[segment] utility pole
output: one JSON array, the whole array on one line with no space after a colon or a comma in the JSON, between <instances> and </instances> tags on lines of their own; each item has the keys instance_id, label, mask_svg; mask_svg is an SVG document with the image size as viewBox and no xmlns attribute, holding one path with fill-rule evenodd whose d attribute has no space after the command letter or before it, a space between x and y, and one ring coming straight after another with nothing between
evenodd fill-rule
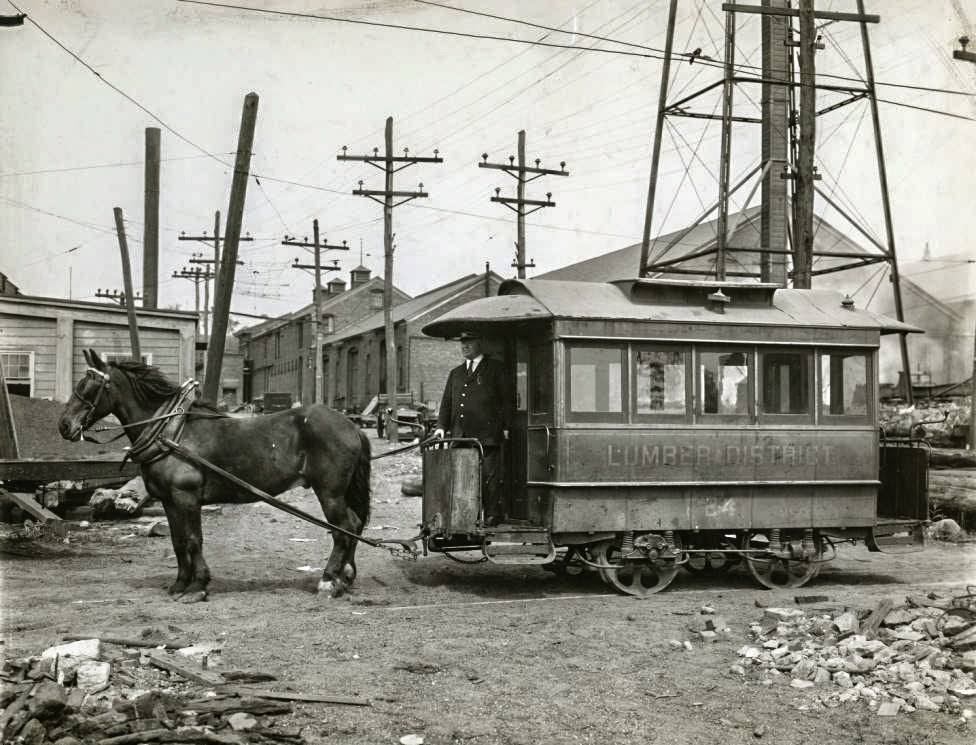
<instances>
[{"instance_id":1,"label":"utility pole","mask_svg":"<svg viewBox=\"0 0 976 745\"><path fill-rule=\"evenodd\" d=\"M181 231L178 240L183 241L197 241L205 243L213 243L214 249L214 259L203 259L202 254L194 254L189 261L194 264L212 264L214 283L213 295L216 300L217 290L216 280L219 276L220 246L222 239L220 235L220 210L215 211L214 230L213 236L208 235L206 230L200 235L186 235L185 231ZM210 285L209 281L204 284L203 333L209 336L208 321L210 307ZM254 241L253 237L248 233L238 239L241 241ZM243 265L243 261L237 260L237 266Z\"/></svg>"},{"instance_id":2,"label":"utility pole","mask_svg":"<svg viewBox=\"0 0 976 745\"><path fill-rule=\"evenodd\" d=\"M213 322L207 351L206 372L203 395L205 399L216 403L218 399L223 357L237 262L247 184L255 130L259 98L254 92L247 94L243 105L238 144L232 181L227 226L224 241L224 249L215 295Z\"/></svg>"},{"instance_id":3,"label":"utility pole","mask_svg":"<svg viewBox=\"0 0 976 745\"><path fill-rule=\"evenodd\" d=\"M385 154L380 156L378 148L374 148L372 155L348 155L345 145L337 159L341 161L362 161L383 171L385 175L384 190L369 190L363 188L363 181L359 180L359 188L354 190L352 194L366 197L382 205L384 209L384 317L386 360L386 384L389 407L392 411L386 431L389 441L398 442L398 432L396 423L397 401L397 369L395 331L392 315L393 301L393 267L394 263L393 228L393 209L413 199L429 197L420 182L417 191L394 191L394 173L418 163L431 163L438 164L443 162L435 148L433 157L409 156L409 150L404 148L402 157L393 155L393 118L388 116L385 127Z\"/></svg>"},{"instance_id":4,"label":"utility pole","mask_svg":"<svg viewBox=\"0 0 976 745\"><path fill-rule=\"evenodd\" d=\"M313 293L313 302L314 308L312 316L313 332L315 342L314 363L314 382L313 403L320 404L324 401L322 360L323 354L323 332L321 320L321 292L322 288L321 277L322 271L338 271L340 268L337 260L330 266L321 266L321 251L326 250L350 250L345 240L341 245L332 245L326 241L320 244L319 223L317 217L313 222L313 242L309 244L307 235L303 241L298 241L293 237L285 236L282 245L312 248L314 252L314 265L301 264L296 256L292 268L314 271L315 283Z\"/></svg>"},{"instance_id":5,"label":"utility pole","mask_svg":"<svg viewBox=\"0 0 976 745\"><path fill-rule=\"evenodd\" d=\"M500 196L500 188L495 188L495 196L490 200L501 204L517 213L517 231L516 256L512 264L517 270L517 278L525 279L525 268L535 268L534 261L527 263L525 232L525 219L527 215L546 207L554 207L555 203L551 201L551 192L547 193L547 201L525 199L525 188L526 184L544 175L565 176L570 175L565 169L565 161L561 162L559 171L541 168L541 159L536 159L534 168L526 166L525 145L525 131L521 129L518 133L518 161L516 165L514 156L509 156L509 164L489 163L487 152L482 155L483 162L479 163L477 167L504 171L517 180L517 195L515 199ZM535 208L528 211L524 210L527 205ZM527 178L527 173L533 175Z\"/></svg>"},{"instance_id":6,"label":"utility pole","mask_svg":"<svg viewBox=\"0 0 976 745\"><path fill-rule=\"evenodd\" d=\"M196 267L188 269L185 265L179 272L173 272L171 277L179 279L186 279L194 283L195 289L195 311L198 316L197 325L197 330L200 331L200 314L201 310L200 303L200 288L201 282L206 282L215 277L208 267L206 270Z\"/></svg>"},{"instance_id":7,"label":"utility pole","mask_svg":"<svg viewBox=\"0 0 976 745\"><path fill-rule=\"evenodd\" d=\"M816 89L815 60L816 26L814 11L814 0L799 0L799 57L800 79L799 146L799 154L794 184L795 211L794 230L795 241L794 254L793 287L800 289L811 289L813 252L814 158L816 123Z\"/></svg>"},{"instance_id":8,"label":"utility pole","mask_svg":"<svg viewBox=\"0 0 976 745\"><path fill-rule=\"evenodd\" d=\"M125 292L117 289L107 289L98 288L95 294L95 297L105 299L109 299L117 302L121 307L125 307L127 304L127 296ZM140 293L136 293L132 301L141 301L142 297Z\"/></svg>"},{"instance_id":9,"label":"utility pole","mask_svg":"<svg viewBox=\"0 0 976 745\"><path fill-rule=\"evenodd\" d=\"M145 131L145 174L144 207L143 262L143 283L144 307L154 309L158 307L158 278L159 230L160 166L161 152L160 129L155 127L147 127Z\"/></svg>"},{"instance_id":10,"label":"utility pole","mask_svg":"<svg viewBox=\"0 0 976 745\"><path fill-rule=\"evenodd\" d=\"M123 219L123 210L119 207L114 207L114 215L121 255L121 259L125 297L133 300L126 303L130 340L131 353L133 360L142 361L138 328L132 282L129 255Z\"/></svg>"},{"instance_id":11,"label":"utility pole","mask_svg":"<svg viewBox=\"0 0 976 745\"><path fill-rule=\"evenodd\" d=\"M970 414L969 431L969 449L976 451L976 328L974 328L974 339L973 362L971 370ZM970 40L966 35L959 38L960 49L954 51L952 56L956 59L976 64L976 53L966 51Z\"/></svg>"}]
</instances>

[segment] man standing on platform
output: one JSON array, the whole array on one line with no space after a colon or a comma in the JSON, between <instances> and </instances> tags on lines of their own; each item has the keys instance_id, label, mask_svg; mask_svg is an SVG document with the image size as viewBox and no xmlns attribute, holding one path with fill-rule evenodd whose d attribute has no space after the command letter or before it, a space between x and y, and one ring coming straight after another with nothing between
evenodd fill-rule
<instances>
[{"instance_id":1,"label":"man standing on platform","mask_svg":"<svg viewBox=\"0 0 976 745\"><path fill-rule=\"evenodd\" d=\"M433 435L437 437L444 437L446 433L453 437L477 438L481 444L484 452L482 498L486 525L497 525L504 516L504 506L498 494L501 444L509 437L510 396L504 366L500 361L484 356L479 335L472 331L465 331L459 336L464 363L451 370L440 405L437 428Z\"/></svg>"}]
</instances>

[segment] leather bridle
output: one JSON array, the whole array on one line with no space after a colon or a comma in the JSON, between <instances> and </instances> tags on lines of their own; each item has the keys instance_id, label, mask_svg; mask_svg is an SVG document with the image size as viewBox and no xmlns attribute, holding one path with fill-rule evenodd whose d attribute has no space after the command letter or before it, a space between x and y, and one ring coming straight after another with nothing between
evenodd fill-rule
<instances>
[{"instance_id":1,"label":"leather bridle","mask_svg":"<svg viewBox=\"0 0 976 745\"><path fill-rule=\"evenodd\" d=\"M97 379L99 383L98 388L94 396L94 400L89 400L83 397L78 391L81 385L81 382L72 393L72 397L77 398L87 409L81 423L82 437L85 430L89 429L94 422L89 420L98 406L102 397L110 385L110 376L106 373L94 368L90 367L87 370L86 377L93 377Z\"/></svg>"}]
</instances>

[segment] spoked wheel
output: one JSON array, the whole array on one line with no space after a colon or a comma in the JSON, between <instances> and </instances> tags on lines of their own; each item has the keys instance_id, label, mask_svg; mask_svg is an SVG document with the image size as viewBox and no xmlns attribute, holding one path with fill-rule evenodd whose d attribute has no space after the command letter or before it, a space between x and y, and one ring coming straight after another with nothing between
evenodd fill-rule
<instances>
[{"instance_id":1,"label":"spoked wheel","mask_svg":"<svg viewBox=\"0 0 976 745\"><path fill-rule=\"evenodd\" d=\"M593 547L592 552L595 563L605 566L610 565L621 566L613 569L605 568L598 569L604 582L620 592L638 597L646 597L664 589L673 581L679 569L675 559L650 559L637 550L630 553L630 558L622 556L619 543L615 541L604 541ZM681 549L676 535L675 540L676 548Z\"/></svg>"},{"instance_id":2,"label":"spoked wheel","mask_svg":"<svg viewBox=\"0 0 976 745\"><path fill-rule=\"evenodd\" d=\"M817 548L816 556L804 559L798 553L796 558L784 558L767 554L744 554L745 565L751 577L764 587L771 589L784 589L801 587L818 575L821 566L822 544L819 536L815 535L814 544ZM742 548L747 550L766 549L770 546L770 534L766 531L750 531L743 535ZM785 548L789 543L798 548L802 545L798 537L789 542L784 535L782 543Z\"/></svg>"}]
</instances>

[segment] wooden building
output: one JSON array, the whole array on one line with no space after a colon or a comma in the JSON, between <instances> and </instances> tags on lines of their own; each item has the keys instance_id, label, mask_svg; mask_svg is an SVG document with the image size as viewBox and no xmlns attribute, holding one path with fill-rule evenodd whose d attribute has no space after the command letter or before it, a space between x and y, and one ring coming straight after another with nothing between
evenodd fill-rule
<instances>
[{"instance_id":1,"label":"wooden building","mask_svg":"<svg viewBox=\"0 0 976 745\"><path fill-rule=\"evenodd\" d=\"M298 310L235 332L239 345L243 368L242 401L251 401L267 392L290 392L294 401L311 402L314 390L314 337L312 321L314 304L310 303ZM370 269L360 266L350 272L351 286L347 290L345 281L339 278L332 279L323 290L321 309L326 343L335 333L376 313L383 305L383 279L379 277L370 278ZM406 302L410 296L394 287L394 305Z\"/></svg>"},{"instance_id":2,"label":"wooden building","mask_svg":"<svg viewBox=\"0 0 976 745\"><path fill-rule=\"evenodd\" d=\"M467 275L400 304L393 309L397 354L397 393L411 393L415 403L436 407L439 403L450 369L460 363L460 349L456 342L433 338L422 334L421 328L456 307L472 300L495 295L503 279L493 271ZM326 361L324 379L327 404L342 411L359 412L377 393L387 393L384 313L381 309L356 323L352 324L328 337L324 353Z\"/></svg>"},{"instance_id":3,"label":"wooden building","mask_svg":"<svg viewBox=\"0 0 976 745\"><path fill-rule=\"evenodd\" d=\"M0 361L3 365L8 389L13 394L64 401L70 397L74 385L84 373L86 365L81 351L92 348L107 360L130 358L130 344L126 309L117 305L52 298L0 294ZM180 382L194 375L194 348L197 317L196 313L167 310L153 310L138 308L137 313L142 354L144 361L159 367L173 382Z\"/></svg>"}]
</instances>

